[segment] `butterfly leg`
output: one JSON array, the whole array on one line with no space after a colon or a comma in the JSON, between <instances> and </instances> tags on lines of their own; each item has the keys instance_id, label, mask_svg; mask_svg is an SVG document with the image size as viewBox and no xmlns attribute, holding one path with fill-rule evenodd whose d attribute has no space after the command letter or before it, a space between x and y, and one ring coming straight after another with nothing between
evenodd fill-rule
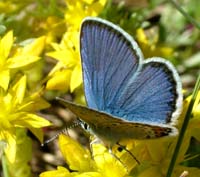
<instances>
[{"instance_id":1,"label":"butterfly leg","mask_svg":"<svg viewBox=\"0 0 200 177\"><path fill-rule=\"evenodd\" d=\"M120 144L118 143L120 142L115 143L120 147L118 148L122 148L117 150L121 151L124 150L129 153L138 164L139 166L140 163L138 159L126 148L127 147Z\"/></svg>"},{"instance_id":2,"label":"butterfly leg","mask_svg":"<svg viewBox=\"0 0 200 177\"><path fill-rule=\"evenodd\" d=\"M128 174L128 168L125 163L122 162L121 159L112 152L112 148L110 148L108 149L110 154L122 164L127 171Z\"/></svg>"},{"instance_id":3,"label":"butterfly leg","mask_svg":"<svg viewBox=\"0 0 200 177\"><path fill-rule=\"evenodd\" d=\"M101 142L100 141L98 138L93 139L90 143L90 147L89 150L91 154L92 159L94 160L93 150L92 146L93 144L97 144Z\"/></svg>"}]
</instances>

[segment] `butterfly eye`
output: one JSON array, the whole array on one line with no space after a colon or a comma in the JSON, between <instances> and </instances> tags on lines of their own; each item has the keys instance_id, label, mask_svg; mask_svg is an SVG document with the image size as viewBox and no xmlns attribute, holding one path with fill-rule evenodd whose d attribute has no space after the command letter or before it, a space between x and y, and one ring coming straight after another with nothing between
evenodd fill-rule
<instances>
[{"instance_id":1,"label":"butterfly eye","mask_svg":"<svg viewBox=\"0 0 200 177\"><path fill-rule=\"evenodd\" d=\"M84 130L89 131L89 125L82 121L81 122L80 124L81 126Z\"/></svg>"},{"instance_id":2,"label":"butterfly eye","mask_svg":"<svg viewBox=\"0 0 200 177\"><path fill-rule=\"evenodd\" d=\"M86 130L90 129L89 128L88 124L84 123L84 129Z\"/></svg>"}]
</instances>

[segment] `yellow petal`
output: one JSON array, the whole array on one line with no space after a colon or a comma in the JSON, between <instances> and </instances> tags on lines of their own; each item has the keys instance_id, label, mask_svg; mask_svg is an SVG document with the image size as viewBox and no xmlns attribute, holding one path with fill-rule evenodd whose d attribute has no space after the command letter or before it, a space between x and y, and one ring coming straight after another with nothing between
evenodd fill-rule
<instances>
[{"instance_id":1,"label":"yellow petal","mask_svg":"<svg viewBox=\"0 0 200 177\"><path fill-rule=\"evenodd\" d=\"M187 133L189 132L187 130L184 136L184 138L182 142L181 148L180 148L176 162L176 164L178 164L184 161L185 157L185 155L187 152L191 142L191 133ZM172 153L175 148L175 142L171 145L170 150L172 146L174 148L169 152ZM171 161L171 158L168 157L170 156L166 156L170 159L167 160Z\"/></svg>"},{"instance_id":2,"label":"yellow petal","mask_svg":"<svg viewBox=\"0 0 200 177\"><path fill-rule=\"evenodd\" d=\"M156 166L154 167L155 166L148 168L142 171L138 176L139 177L149 177L147 176L152 177L163 177L163 175L161 171L160 166Z\"/></svg>"},{"instance_id":3,"label":"yellow petal","mask_svg":"<svg viewBox=\"0 0 200 177\"><path fill-rule=\"evenodd\" d=\"M30 100L28 103L23 104L18 107L19 110L22 111L28 112L29 111L34 112L38 110L44 109L50 107L50 104L42 98L34 98L31 96L26 99ZM25 97L24 101L25 103L26 98Z\"/></svg>"},{"instance_id":4,"label":"yellow petal","mask_svg":"<svg viewBox=\"0 0 200 177\"><path fill-rule=\"evenodd\" d=\"M37 138L40 142L42 145L43 141L44 135L43 137L44 133L43 135L43 130L40 128L35 128L29 127L29 129Z\"/></svg>"},{"instance_id":5,"label":"yellow petal","mask_svg":"<svg viewBox=\"0 0 200 177\"><path fill-rule=\"evenodd\" d=\"M83 2L90 4L92 4L94 0L83 0Z\"/></svg>"},{"instance_id":6,"label":"yellow petal","mask_svg":"<svg viewBox=\"0 0 200 177\"><path fill-rule=\"evenodd\" d=\"M15 115L16 119L12 121L14 122L13 123L17 126L24 127L40 128L48 126L52 125L51 124L49 121L44 118L41 117L34 114L29 113L25 112L19 112L21 113L16 113Z\"/></svg>"},{"instance_id":7,"label":"yellow petal","mask_svg":"<svg viewBox=\"0 0 200 177\"><path fill-rule=\"evenodd\" d=\"M100 4L105 5L107 1L108 0L99 0Z\"/></svg>"},{"instance_id":8,"label":"yellow petal","mask_svg":"<svg viewBox=\"0 0 200 177\"><path fill-rule=\"evenodd\" d=\"M47 171L40 174L39 177L70 177L74 176L70 174L70 173L66 168L58 166L57 169L58 170Z\"/></svg>"},{"instance_id":9,"label":"yellow petal","mask_svg":"<svg viewBox=\"0 0 200 177\"><path fill-rule=\"evenodd\" d=\"M86 9L87 15L92 16L97 16L102 10L106 2L106 0L100 0L102 1L98 1L94 2Z\"/></svg>"},{"instance_id":10,"label":"yellow petal","mask_svg":"<svg viewBox=\"0 0 200 177\"><path fill-rule=\"evenodd\" d=\"M75 175L75 177L106 177L98 172L83 172L83 173Z\"/></svg>"},{"instance_id":11,"label":"yellow petal","mask_svg":"<svg viewBox=\"0 0 200 177\"><path fill-rule=\"evenodd\" d=\"M143 29L142 28L138 28L136 32L136 36L139 42L144 44L148 44L148 41L145 34Z\"/></svg>"},{"instance_id":12,"label":"yellow petal","mask_svg":"<svg viewBox=\"0 0 200 177\"><path fill-rule=\"evenodd\" d=\"M1 83L0 81L0 87L1 87L5 90L7 90L10 79L10 73L8 69L0 71L0 79Z\"/></svg>"},{"instance_id":13,"label":"yellow petal","mask_svg":"<svg viewBox=\"0 0 200 177\"><path fill-rule=\"evenodd\" d=\"M157 139L148 141L145 143L147 147L149 155L150 155L151 161L155 163L159 163L163 159L165 159L167 154L166 154L168 149L166 147L170 146L169 145L169 141L168 143L167 139L160 139L156 140ZM171 158L171 154L168 154L168 157ZM159 148L159 152L158 154L158 150Z\"/></svg>"},{"instance_id":14,"label":"yellow petal","mask_svg":"<svg viewBox=\"0 0 200 177\"><path fill-rule=\"evenodd\" d=\"M53 76L55 72L56 73L58 71L65 70L66 68L66 67L62 62L58 62L49 73L48 76L49 77Z\"/></svg>"},{"instance_id":15,"label":"yellow petal","mask_svg":"<svg viewBox=\"0 0 200 177\"><path fill-rule=\"evenodd\" d=\"M57 51L61 50L60 45L57 43L52 42L51 45L52 48ZM51 53L50 51L49 53ZM48 56L48 53L47 54Z\"/></svg>"},{"instance_id":16,"label":"yellow petal","mask_svg":"<svg viewBox=\"0 0 200 177\"><path fill-rule=\"evenodd\" d=\"M31 44L27 45L22 49L22 54L20 55L26 55L35 56L39 56L42 52L44 48L45 44L45 39L47 39L43 36L44 37L40 37L34 40Z\"/></svg>"},{"instance_id":17,"label":"yellow petal","mask_svg":"<svg viewBox=\"0 0 200 177\"><path fill-rule=\"evenodd\" d=\"M68 164L70 168L70 169L75 170L81 172L89 171L93 171L94 165L90 155L90 153L74 140L73 140L67 136L63 135L60 135L59 138L59 145L62 153Z\"/></svg>"},{"instance_id":18,"label":"yellow petal","mask_svg":"<svg viewBox=\"0 0 200 177\"><path fill-rule=\"evenodd\" d=\"M0 135L1 134L0 136L1 138L3 133L4 135L3 134L4 138L4 139L7 143L7 146L5 150L6 157L7 157L11 164L12 163L15 161L16 151L16 139L15 135L11 133L8 131L0 131Z\"/></svg>"},{"instance_id":19,"label":"yellow petal","mask_svg":"<svg viewBox=\"0 0 200 177\"><path fill-rule=\"evenodd\" d=\"M200 114L199 117L195 117L190 120L189 125L187 129L189 130L187 131L191 131L191 136L195 137L199 142L200 140L200 133L199 129L200 125Z\"/></svg>"},{"instance_id":20,"label":"yellow petal","mask_svg":"<svg viewBox=\"0 0 200 177\"><path fill-rule=\"evenodd\" d=\"M82 105L86 105L85 95L84 94L82 84L80 88L79 86L74 92L75 98L74 97L74 102Z\"/></svg>"},{"instance_id":21,"label":"yellow petal","mask_svg":"<svg viewBox=\"0 0 200 177\"><path fill-rule=\"evenodd\" d=\"M70 50L72 50L73 49L69 50L65 50L52 52L50 52L46 55L56 59L57 60L61 62L66 66L69 67L74 67L72 66L76 65L77 62L74 56L74 52Z\"/></svg>"},{"instance_id":22,"label":"yellow petal","mask_svg":"<svg viewBox=\"0 0 200 177\"><path fill-rule=\"evenodd\" d=\"M78 87L82 84L82 72L81 67L82 66L78 65L73 69L71 76L70 85L70 91L72 92Z\"/></svg>"},{"instance_id":23,"label":"yellow petal","mask_svg":"<svg viewBox=\"0 0 200 177\"><path fill-rule=\"evenodd\" d=\"M0 65L2 65L7 57L9 56L10 51L13 44L13 33L14 32L10 31L1 39L0 44Z\"/></svg>"},{"instance_id":24,"label":"yellow petal","mask_svg":"<svg viewBox=\"0 0 200 177\"><path fill-rule=\"evenodd\" d=\"M46 89L51 90L61 90L68 91L69 89L70 80L71 76L71 70L63 70L55 72L52 78L48 80L47 84L46 85Z\"/></svg>"},{"instance_id":25,"label":"yellow petal","mask_svg":"<svg viewBox=\"0 0 200 177\"><path fill-rule=\"evenodd\" d=\"M98 170L103 176L108 177L113 176L117 177L121 177L127 174L127 170L123 164L112 155L108 152L108 151L103 145L99 144L93 144L92 149L93 147L93 153L94 159L98 168Z\"/></svg>"},{"instance_id":26,"label":"yellow petal","mask_svg":"<svg viewBox=\"0 0 200 177\"><path fill-rule=\"evenodd\" d=\"M69 27L66 33L64 34L60 44L60 49L62 50L69 49L70 51L74 53L75 52L77 52L79 55L79 30L75 30L75 29L69 26Z\"/></svg>"},{"instance_id":27,"label":"yellow petal","mask_svg":"<svg viewBox=\"0 0 200 177\"><path fill-rule=\"evenodd\" d=\"M24 77L21 77L19 81L14 85L12 89L14 93L15 99L14 98L15 103L13 104L21 104L23 100L26 88L26 76L22 76Z\"/></svg>"},{"instance_id":28,"label":"yellow petal","mask_svg":"<svg viewBox=\"0 0 200 177\"><path fill-rule=\"evenodd\" d=\"M38 61L40 58L41 57L26 55L22 55L24 56L18 56L10 58L7 60L8 68L12 69L15 68L23 67L33 63L34 62Z\"/></svg>"}]
</instances>

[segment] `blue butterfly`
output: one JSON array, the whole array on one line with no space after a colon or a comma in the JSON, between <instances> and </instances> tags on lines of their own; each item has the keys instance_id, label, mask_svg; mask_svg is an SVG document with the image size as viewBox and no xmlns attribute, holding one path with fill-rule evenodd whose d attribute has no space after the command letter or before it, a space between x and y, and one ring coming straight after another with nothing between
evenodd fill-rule
<instances>
[{"instance_id":1,"label":"blue butterfly","mask_svg":"<svg viewBox=\"0 0 200 177\"><path fill-rule=\"evenodd\" d=\"M80 37L80 47L82 64L84 87L85 95L88 107L86 107L62 100L61 101L84 122L88 124L93 133L106 145L110 147L124 139L151 139L166 136L177 135L177 130L174 126L182 108L182 88L179 76L173 65L168 61L162 58L155 57L145 60L140 49L131 36L119 27L108 21L98 18L86 17L82 23Z\"/></svg>"}]
</instances>

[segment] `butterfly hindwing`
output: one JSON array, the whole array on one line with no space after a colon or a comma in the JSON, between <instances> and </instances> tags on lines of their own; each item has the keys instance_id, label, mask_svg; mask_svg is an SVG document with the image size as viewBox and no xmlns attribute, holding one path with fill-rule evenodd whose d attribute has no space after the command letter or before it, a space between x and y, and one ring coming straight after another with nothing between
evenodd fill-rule
<instances>
[{"instance_id":1,"label":"butterfly hindwing","mask_svg":"<svg viewBox=\"0 0 200 177\"><path fill-rule=\"evenodd\" d=\"M169 123L173 124L177 117L180 112L181 105L182 101L181 91L181 87L178 75L173 66L169 62L165 61L161 58L154 58L150 59L147 59L143 64L140 72L136 78L128 84L119 97L115 99L113 103L107 107L113 108L109 110L113 115L124 118L125 120L138 122L142 123L157 124L164 124ZM120 111L118 111L120 107Z\"/></svg>"}]
</instances>

